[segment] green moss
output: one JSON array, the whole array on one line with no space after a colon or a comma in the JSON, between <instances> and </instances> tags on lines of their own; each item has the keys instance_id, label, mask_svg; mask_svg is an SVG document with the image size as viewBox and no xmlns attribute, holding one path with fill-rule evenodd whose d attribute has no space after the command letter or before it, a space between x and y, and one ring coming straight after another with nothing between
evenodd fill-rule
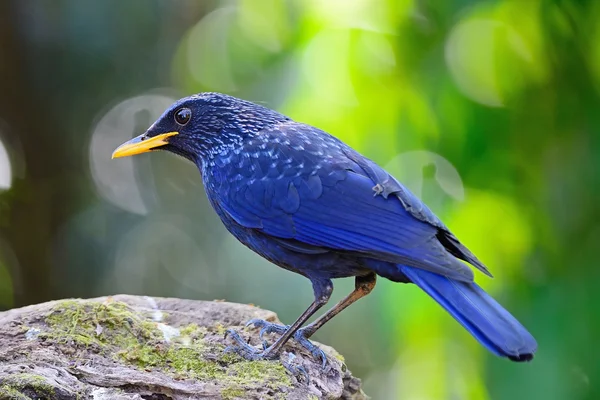
<instances>
[{"instance_id":1,"label":"green moss","mask_svg":"<svg viewBox=\"0 0 600 400\"><path fill-rule=\"evenodd\" d=\"M273 388L284 386L291 386L292 384L291 380L285 368L279 362L265 361L243 361L230 365L228 372L234 382L246 385L256 382L260 382L268 387Z\"/></svg>"},{"instance_id":2,"label":"green moss","mask_svg":"<svg viewBox=\"0 0 600 400\"><path fill-rule=\"evenodd\" d=\"M102 349L114 346L125 348L138 345L145 342L162 339L162 334L157 328L155 323L150 320L139 317L123 302L107 302L103 303L89 302L83 302L71 300L62 302L55 306L50 315L46 317L46 322L50 328L49 332L42 333L39 337L44 337L60 344L74 344L82 346L96 346Z\"/></svg>"},{"instance_id":3,"label":"green moss","mask_svg":"<svg viewBox=\"0 0 600 400\"><path fill-rule=\"evenodd\" d=\"M120 302L103 302L64 301L56 305L45 320L49 330L40 334L41 337L59 344L86 348L93 347L118 361L143 369L156 369L182 379L227 382L229 395L233 396L240 387L249 388L267 387L271 388L290 387L292 383L284 367L277 362L265 361L248 362L231 353L223 353L224 346L212 340L209 347L207 341L208 329L191 324L179 328L180 335L166 341L157 323L133 311L127 304ZM222 335L226 328L219 324L211 330L213 337Z\"/></svg>"},{"instance_id":4,"label":"green moss","mask_svg":"<svg viewBox=\"0 0 600 400\"><path fill-rule=\"evenodd\" d=\"M137 346L131 349L121 351L118 355L121 359L129 363L144 369L152 367L165 371L171 371L175 375L187 378L193 378L202 380L215 379L222 375L222 368L216 361L208 361L203 358L202 346L198 347L190 346L183 346L175 343L170 345L144 346Z\"/></svg>"},{"instance_id":5,"label":"green moss","mask_svg":"<svg viewBox=\"0 0 600 400\"><path fill-rule=\"evenodd\" d=\"M202 338L206 335L207 329L204 327L200 328L197 324L193 323L186 326L180 328L180 335L183 337L188 337L194 339Z\"/></svg>"},{"instance_id":6,"label":"green moss","mask_svg":"<svg viewBox=\"0 0 600 400\"><path fill-rule=\"evenodd\" d=\"M292 382L285 369L280 363L271 361L240 361L229 366L223 375L218 377L223 381L227 381L230 385L222 392L223 400L235 399L244 395L244 388L262 388L266 387L275 391L280 388L292 386ZM272 399L272 396L264 395L264 399Z\"/></svg>"},{"instance_id":7,"label":"green moss","mask_svg":"<svg viewBox=\"0 0 600 400\"><path fill-rule=\"evenodd\" d=\"M243 389L231 387L224 389L221 393L222 399L225 400L234 400L234 399L243 397L245 393Z\"/></svg>"},{"instance_id":8,"label":"green moss","mask_svg":"<svg viewBox=\"0 0 600 400\"><path fill-rule=\"evenodd\" d=\"M224 348L220 355L220 361L224 364L231 364L245 360L242 357L237 354L233 352L224 352Z\"/></svg>"},{"instance_id":9,"label":"green moss","mask_svg":"<svg viewBox=\"0 0 600 400\"><path fill-rule=\"evenodd\" d=\"M206 360L203 344L199 346L194 344L184 346L178 343L172 343L167 346L144 346L122 352L121 357L127 362L143 368L153 367L163 371L172 371L174 375L184 378L190 378L204 381L211 380L222 382L229 382L231 391L240 387L262 387L266 386L271 388L290 387L292 383L284 367L280 363L269 361L245 361L238 356L227 353L223 354L217 359ZM219 345L216 350L220 353L222 350Z\"/></svg>"},{"instance_id":10,"label":"green moss","mask_svg":"<svg viewBox=\"0 0 600 400\"><path fill-rule=\"evenodd\" d=\"M13 400L30 400L30 398L29 397L24 395L17 390L7 385L3 385L1 386L0 387L0 398L2 399Z\"/></svg>"},{"instance_id":11,"label":"green moss","mask_svg":"<svg viewBox=\"0 0 600 400\"><path fill-rule=\"evenodd\" d=\"M223 324L218 323L214 326L214 330L215 330L217 334L222 335L224 335L227 329L227 328L222 325Z\"/></svg>"},{"instance_id":12,"label":"green moss","mask_svg":"<svg viewBox=\"0 0 600 400\"><path fill-rule=\"evenodd\" d=\"M333 351L333 356L340 361L340 362L345 363L345 357L336 351Z\"/></svg>"},{"instance_id":13,"label":"green moss","mask_svg":"<svg viewBox=\"0 0 600 400\"><path fill-rule=\"evenodd\" d=\"M34 396L37 398L51 398L55 395L55 390L53 386L47 382L46 378L33 374L15 374L4 379L0 388L0 398L17 399L15 400L28 399Z\"/></svg>"}]
</instances>

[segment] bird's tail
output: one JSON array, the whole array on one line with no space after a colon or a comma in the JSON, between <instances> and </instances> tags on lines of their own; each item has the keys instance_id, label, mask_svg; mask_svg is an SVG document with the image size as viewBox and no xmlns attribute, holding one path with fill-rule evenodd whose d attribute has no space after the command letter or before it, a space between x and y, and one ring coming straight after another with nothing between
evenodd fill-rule
<instances>
[{"instance_id":1,"label":"bird's tail","mask_svg":"<svg viewBox=\"0 0 600 400\"><path fill-rule=\"evenodd\" d=\"M515 361L530 361L537 348L537 343L533 337L515 318L480 287L474 283L456 281L443 276L420 269L406 266L399 266L402 272L415 284L427 293L443 307L475 337L478 341L496 355Z\"/></svg>"}]
</instances>

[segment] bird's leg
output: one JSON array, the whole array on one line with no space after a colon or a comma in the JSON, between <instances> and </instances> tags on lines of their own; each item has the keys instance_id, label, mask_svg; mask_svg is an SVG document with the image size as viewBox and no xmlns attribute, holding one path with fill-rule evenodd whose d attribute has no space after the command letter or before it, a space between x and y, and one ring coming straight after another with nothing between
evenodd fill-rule
<instances>
[{"instance_id":1,"label":"bird's leg","mask_svg":"<svg viewBox=\"0 0 600 400\"><path fill-rule=\"evenodd\" d=\"M228 330L227 334L238 343L237 345L228 347L225 351L234 351L245 358L253 360L264 359L275 359L282 347L310 317L327 303L333 290L333 285L330 279L319 279L321 280L312 279L315 300L290 327L285 327L281 337L270 346L261 352L252 346L245 342L237 332L233 330ZM261 320L253 320L248 322L258 326L265 326L271 324ZM318 355L325 361L325 355L319 350Z\"/></svg>"},{"instance_id":2,"label":"bird's leg","mask_svg":"<svg viewBox=\"0 0 600 400\"><path fill-rule=\"evenodd\" d=\"M320 328L326 323L346 308L361 298L367 295L372 291L376 284L376 273L371 273L364 276L359 276L355 278L355 290L315 321L311 324L300 330L296 333L295 338L298 342L301 334L302 338L307 339L310 337Z\"/></svg>"},{"instance_id":3,"label":"bird's leg","mask_svg":"<svg viewBox=\"0 0 600 400\"><path fill-rule=\"evenodd\" d=\"M320 357L325 361L324 355L321 355L322 351L308 340L317 330L343 310L361 298L369 294L375 286L376 282L376 273L371 273L364 276L355 277L355 290L319 318L314 322L304 328L298 329L294 335L294 339L314 355ZM271 333L284 334L289 331L289 327L271 323L261 320L253 320L248 323L262 328L260 334L260 338L265 333Z\"/></svg>"}]
</instances>

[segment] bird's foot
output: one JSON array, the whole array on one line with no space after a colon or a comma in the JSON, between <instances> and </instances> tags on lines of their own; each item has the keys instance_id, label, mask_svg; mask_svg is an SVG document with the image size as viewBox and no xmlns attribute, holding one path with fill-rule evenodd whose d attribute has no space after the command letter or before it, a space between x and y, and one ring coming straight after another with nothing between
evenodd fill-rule
<instances>
[{"instance_id":1,"label":"bird's foot","mask_svg":"<svg viewBox=\"0 0 600 400\"><path fill-rule=\"evenodd\" d=\"M261 351L255 347L250 345L240 336L238 332L232 329L228 329L225 334L225 337L229 337L235 341L235 344L225 348L224 353L233 352L245 359L250 361L265 360L271 360L277 358L278 353L270 350L266 345L266 342L263 341L263 351ZM298 363L296 355L290 352L287 359L288 360L282 359L282 365L294 376L299 380L309 381L309 376L305 368L299 363Z\"/></svg>"},{"instance_id":2,"label":"bird's foot","mask_svg":"<svg viewBox=\"0 0 600 400\"><path fill-rule=\"evenodd\" d=\"M327 358L324 352L317 346L307 339L314 333L310 325L306 327L298 329L293 337L295 341L311 353L316 359L321 360L323 369L325 368L327 363ZM258 328L261 328L259 335L260 339L263 340L263 348L267 349L268 343L263 338L263 334L272 333L283 335L289 328L289 326L272 323L261 319L254 319L248 322L246 326L252 325Z\"/></svg>"},{"instance_id":3,"label":"bird's foot","mask_svg":"<svg viewBox=\"0 0 600 400\"><path fill-rule=\"evenodd\" d=\"M265 344L267 342L263 342L263 347L262 351L251 345L240 336L238 332L232 329L228 329L225 333L225 338L229 337L236 343L225 348L225 353L231 352L235 353L247 360L253 361L262 360L271 360L277 358L278 354L270 350Z\"/></svg>"}]
</instances>

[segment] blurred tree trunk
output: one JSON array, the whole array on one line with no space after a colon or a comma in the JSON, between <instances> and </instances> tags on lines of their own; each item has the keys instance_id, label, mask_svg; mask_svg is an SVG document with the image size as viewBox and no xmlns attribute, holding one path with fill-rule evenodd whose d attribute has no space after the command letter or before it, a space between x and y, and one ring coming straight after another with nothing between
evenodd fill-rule
<instances>
[{"instance_id":1,"label":"blurred tree trunk","mask_svg":"<svg viewBox=\"0 0 600 400\"><path fill-rule=\"evenodd\" d=\"M54 121L47 111L48 103L52 101L52 93L39 94L27 73L32 69L25 57L33 51L18 32L29 28L20 25L15 1L0 1L0 83L0 118L4 123L3 138L10 150L10 143L18 143L24 152L25 177L13 179L13 185L9 193L5 193L7 214L3 222L2 235L18 258L20 282L16 282L16 304L48 300L50 292L51 241L55 231L65 218L69 195L67 186L61 184L61 177L65 171L65 149L60 121ZM41 64L36 68L45 68ZM15 278L17 271L12 271ZM46 76L51 81L52 76Z\"/></svg>"},{"instance_id":2,"label":"blurred tree trunk","mask_svg":"<svg viewBox=\"0 0 600 400\"><path fill-rule=\"evenodd\" d=\"M94 281L105 272L96 266L104 266L111 261L81 262L82 253L56 253L55 242L57 234L74 214L98 204L87 167L89 135L96 115L109 104L147 91L151 88L169 86L172 55L184 32L208 10L206 4L193 1L186 2L180 7L173 7L167 2L89 2L84 6L71 1L33 3L16 0L2 0L0 4L0 129L9 152L12 144L22 151L24 175L13 180L11 190L0 194L3 216L0 220L0 237L15 254L19 265L12 265L16 305L36 303L56 297L85 295L94 289ZM96 26L77 19L87 16L84 11L94 13ZM61 283L67 274L72 283L67 286ZM140 7L147 11L140 15ZM73 244L78 249L82 242ZM109 257L110 249L104 252Z\"/></svg>"}]
</instances>

